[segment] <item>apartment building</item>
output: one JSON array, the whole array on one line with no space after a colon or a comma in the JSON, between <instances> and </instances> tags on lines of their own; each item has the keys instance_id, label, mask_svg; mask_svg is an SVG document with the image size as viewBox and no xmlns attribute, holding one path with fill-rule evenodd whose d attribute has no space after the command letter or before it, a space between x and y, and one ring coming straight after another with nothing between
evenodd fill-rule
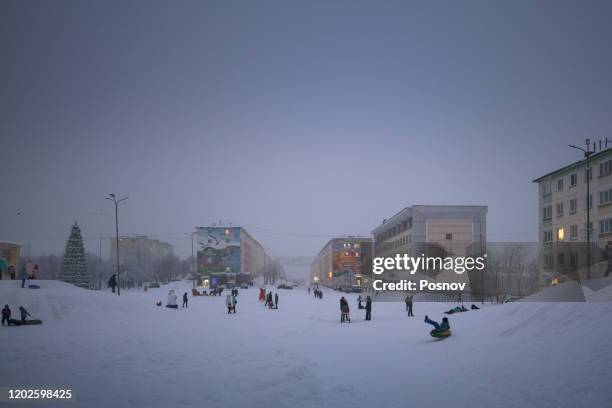
<instances>
[{"instance_id":1,"label":"apartment building","mask_svg":"<svg viewBox=\"0 0 612 408\"><path fill-rule=\"evenodd\" d=\"M486 218L487 206L451 205L416 205L403 209L391 217L383 220L381 224L372 231L374 239L374 257L393 257L398 254L405 254L416 257L424 254L428 256L466 256L482 252L486 246ZM406 278L393 271L389 271L384 273L387 280Z\"/></svg>"},{"instance_id":2,"label":"apartment building","mask_svg":"<svg viewBox=\"0 0 612 408\"><path fill-rule=\"evenodd\" d=\"M608 243L612 244L612 148L597 152L593 152L586 158L551 172L534 180L538 185L538 224L540 249L540 263L543 270L552 273L548 275L546 283L555 283L560 275L575 278L580 274L587 271L587 256L591 265L588 269L589 277L596 277L602 274L601 268L597 264L602 261L604 248ZM591 247L587 248L587 232L590 228ZM587 225L587 207L591 224ZM587 188L589 192L587 199Z\"/></svg>"},{"instance_id":3,"label":"apartment building","mask_svg":"<svg viewBox=\"0 0 612 408\"><path fill-rule=\"evenodd\" d=\"M347 238L336 238L330 239L318 254L311 264L311 281L328 287L335 288L341 287L345 288L366 286L371 278L372 244L372 238L345 237Z\"/></svg>"}]
</instances>

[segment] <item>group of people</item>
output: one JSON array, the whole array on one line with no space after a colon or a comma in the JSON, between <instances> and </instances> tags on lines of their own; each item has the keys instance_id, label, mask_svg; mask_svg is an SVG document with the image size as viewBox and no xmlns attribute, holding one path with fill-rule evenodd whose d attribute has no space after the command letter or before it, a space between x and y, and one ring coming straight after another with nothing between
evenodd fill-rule
<instances>
[{"instance_id":1,"label":"group of people","mask_svg":"<svg viewBox=\"0 0 612 408\"><path fill-rule=\"evenodd\" d=\"M364 300L360 294L357 299L358 305L358 309L366 309L365 320L371 320L372 300L370 296L368 295L365 300L365 307L363 304ZM342 296L340 300L341 320L340 318L341 323L346 322L350 322L350 314L349 316L350 310L349 305L347 300Z\"/></svg>"},{"instance_id":2,"label":"group of people","mask_svg":"<svg viewBox=\"0 0 612 408\"><path fill-rule=\"evenodd\" d=\"M25 284L27 280L31 280L35 279L39 274L39 266L34 264L31 260L28 260L24 266L23 265L19 274L19 278L22 282L21 287L25 289ZM8 265L4 258L0 258L0 281L2 278L2 274L6 271L10 280L16 280L17 276L16 270L14 265Z\"/></svg>"},{"instance_id":3,"label":"group of people","mask_svg":"<svg viewBox=\"0 0 612 408\"><path fill-rule=\"evenodd\" d=\"M4 326L6 321L8 326L9 326L16 323L16 321L12 319L11 318L12 313L10 308L8 304L5 304L4 308L2 310L2 326ZM29 312L22 306L19 307L19 308L21 320L21 324L25 324L26 322L27 317L31 316Z\"/></svg>"},{"instance_id":4,"label":"group of people","mask_svg":"<svg viewBox=\"0 0 612 408\"><path fill-rule=\"evenodd\" d=\"M322 299L323 297L323 291L318 288L314 288L313 290L314 296L315 298ZM311 289L309 286L308 291L310 295L310 293Z\"/></svg>"},{"instance_id":5,"label":"group of people","mask_svg":"<svg viewBox=\"0 0 612 408\"><path fill-rule=\"evenodd\" d=\"M266 307L269 309L278 309L278 305L279 299L278 293L272 294L272 291L270 291L266 294L264 288L260 288L260 295L259 300L262 301L262 295L261 295L263 292L264 300L264 307Z\"/></svg>"}]
</instances>

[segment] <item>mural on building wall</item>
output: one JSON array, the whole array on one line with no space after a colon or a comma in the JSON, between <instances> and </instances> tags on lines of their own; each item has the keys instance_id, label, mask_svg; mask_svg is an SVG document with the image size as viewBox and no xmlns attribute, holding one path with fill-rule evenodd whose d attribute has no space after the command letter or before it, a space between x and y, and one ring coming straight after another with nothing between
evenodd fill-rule
<instances>
[{"instance_id":1,"label":"mural on building wall","mask_svg":"<svg viewBox=\"0 0 612 408\"><path fill-rule=\"evenodd\" d=\"M340 276L360 274L361 272L361 249L359 244L355 245L350 243L343 243L342 242L334 244L332 260L333 275L337 277Z\"/></svg>"},{"instance_id":2,"label":"mural on building wall","mask_svg":"<svg viewBox=\"0 0 612 408\"><path fill-rule=\"evenodd\" d=\"M218 272L231 272L235 273L240 272L240 228L236 227L231 228L215 227L208 227L204 228L199 228L196 235L197 241L197 258L198 272L202 274L206 274Z\"/></svg>"}]
</instances>

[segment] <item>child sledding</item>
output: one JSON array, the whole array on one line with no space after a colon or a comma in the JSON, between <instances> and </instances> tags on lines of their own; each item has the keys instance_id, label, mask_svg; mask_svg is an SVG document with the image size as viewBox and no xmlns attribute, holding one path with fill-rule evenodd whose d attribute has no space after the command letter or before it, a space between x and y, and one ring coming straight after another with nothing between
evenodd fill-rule
<instances>
[{"instance_id":1,"label":"child sledding","mask_svg":"<svg viewBox=\"0 0 612 408\"><path fill-rule=\"evenodd\" d=\"M19 309L21 319L11 319L11 312L9 307L10 306L6 305L2 310L2 324L4 327L4 323L7 322L8 326L36 325L42 324L42 321L38 319L27 319L27 317L31 317L30 313L21 305Z\"/></svg>"},{"instance_id":2,"label":"child sledding","mask_svg":"<svg viewBox=\"0 0 612 408\"><path fill-rule=\"evenodd\" d=\"M432 325L434 328L430 333L431 336L437 338L443 338L448 337L451 335L449 319L445 317L442 319L442 323L439 323L428 318L428 316L425 316L424 322Z\"/></svg>"}]
</instances>

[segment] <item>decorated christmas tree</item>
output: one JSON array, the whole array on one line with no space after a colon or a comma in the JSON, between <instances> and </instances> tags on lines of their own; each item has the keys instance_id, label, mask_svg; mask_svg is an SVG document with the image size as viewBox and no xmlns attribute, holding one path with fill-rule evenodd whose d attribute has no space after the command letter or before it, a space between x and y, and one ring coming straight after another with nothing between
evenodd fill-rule
<instances>
[{"instance_id":1,"label":"decorated christmas tree","mask_svg":"<svg viewBox=\"0 0 612 408\"><path fill-rule=\"evenodd\" d=\"M85 288L89 288L89 278L86 257L80 229L77 223L75 222L71 229L70 235L66 243L64 256L61 268L61 280Z\"/></svg>"}]
</instances>

